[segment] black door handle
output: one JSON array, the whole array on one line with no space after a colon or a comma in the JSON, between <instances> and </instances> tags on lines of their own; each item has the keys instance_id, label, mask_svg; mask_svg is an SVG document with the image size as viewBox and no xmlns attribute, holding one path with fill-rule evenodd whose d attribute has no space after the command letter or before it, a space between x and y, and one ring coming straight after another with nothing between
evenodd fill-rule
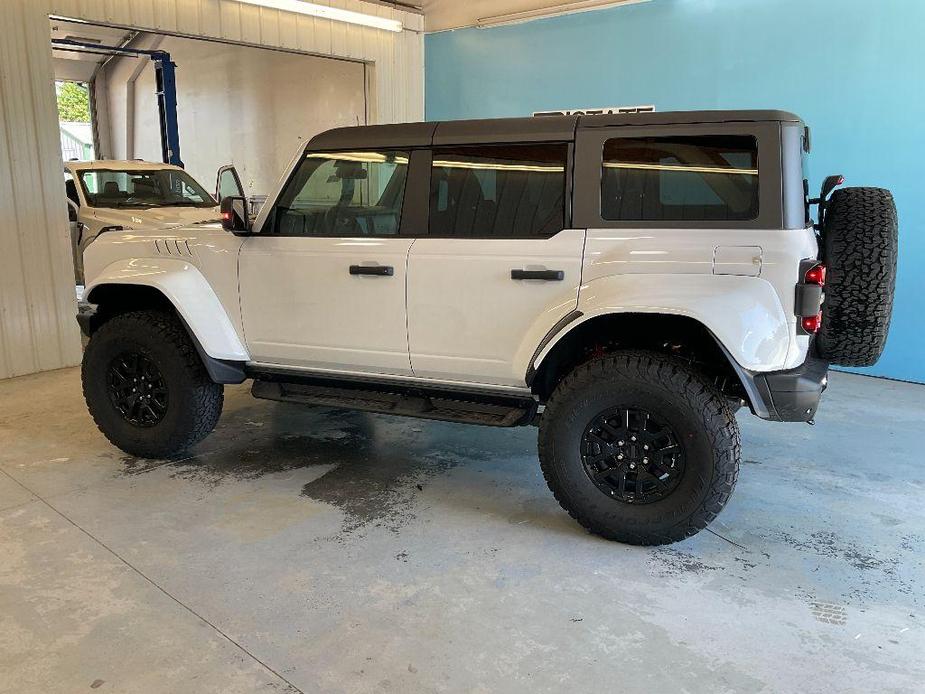
<instances>
[{"instance_id":1,"label":"black door handle","mask_svg":"<svg viewBox=\"0 0 925 694\"><path fill-rule=\"evenodd\" d=\"M511 280L533 280L556 281L562 281L564 278L564 271L558 270L533 270L511 269Z\"/></svg>"},{"instance_id":2,"label":"black door handle","mask_svg":"<svg viewBox=\"0 0 925 694\"><path fill-rule=\"evenodd\" d=\"M385 266L377 265L373 266L357 265L349 265L349 273L352 275L394 276L394 268L391 266Z\"/></svg>"}]
</instances>

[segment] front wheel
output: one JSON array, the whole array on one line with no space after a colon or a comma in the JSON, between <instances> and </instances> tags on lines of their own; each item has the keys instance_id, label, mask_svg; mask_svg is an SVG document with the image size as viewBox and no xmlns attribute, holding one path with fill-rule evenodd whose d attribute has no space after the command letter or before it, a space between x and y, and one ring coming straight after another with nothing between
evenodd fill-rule
<instances>
[{"instance_id":1,"label":"front wheel","mask_svg":"<svg viewBox=\"0 0 925 694\"><path fill-rule=\"evenodd\" d=\"M211 381L186 330L176 317L166 312L150 310L127 313L114 317L94 332L85 351L82 366L82 380L84 395L88 408L99 429L115 446L132 455L149 458L166 458L181 453L202 439L213 430L219 418L223 403L223 386Z\"/></svg>"},{"instance_id":2,"label":"front wheel","mask_svg":"<svg viewBox=\"0 0 925 694\"><path fill-rule=\"evenodd\" d=\"M692 536L707 526L724 507L736 484L740 457L740 436L735 417L722 395L704 377L681 362L665 355L645 352L621 352L592 360L578 367L559 383L546 406L539 427L539 458L546 481L560 504L586 529L605 538L638 545L666 544Z\"/></svg>"}]
</instances>

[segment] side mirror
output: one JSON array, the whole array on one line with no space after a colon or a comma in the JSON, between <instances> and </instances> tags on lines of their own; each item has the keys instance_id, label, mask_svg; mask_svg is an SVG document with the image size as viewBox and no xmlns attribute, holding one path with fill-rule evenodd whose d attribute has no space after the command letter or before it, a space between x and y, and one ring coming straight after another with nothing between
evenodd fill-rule
<instances>
[{"instance_id":1,"label":"side mirror","mask_svg":"<svg viewBox=\"0 0 925 694\"><path fill-rule=\"evenodd\" d=\"M247 208L247 202L245 198L240 196L229 196L222 199L220 207L222 223L222 227L226 230L235 233L245 233L250 231L250 225Z\"/></svg>"},{"instance_id":2,"label":"side mirror","mask_svg":"<svg viewBox=\"0 0 925 694\"><path fill-rule=\"evenodd\" d=\"M67 201L68 214L69 222L74 222L78 221L78 209L75 203L69 199Z\"/></svg>"}]
</instances>

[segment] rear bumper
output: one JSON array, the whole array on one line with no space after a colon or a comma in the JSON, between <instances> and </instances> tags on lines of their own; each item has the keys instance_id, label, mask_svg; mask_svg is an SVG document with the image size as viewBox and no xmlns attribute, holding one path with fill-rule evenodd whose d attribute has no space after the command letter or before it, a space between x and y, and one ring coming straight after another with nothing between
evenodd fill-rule
<instances>
[{"instance_id":1,"label":"rear bumper","mask_svg":"<svg viewBox=\"0 0 925 694\"><path fill-rule=\"evenodd\" d=\"M794 369L764 373L750 373L753 388L748 388L752 401L752 411L761 418L773 421L794 422L807 422L812 420L816 413L822 393L827 386L827 377L829 362L809 356L804 364Z\"/></svg>"}]
</instances>

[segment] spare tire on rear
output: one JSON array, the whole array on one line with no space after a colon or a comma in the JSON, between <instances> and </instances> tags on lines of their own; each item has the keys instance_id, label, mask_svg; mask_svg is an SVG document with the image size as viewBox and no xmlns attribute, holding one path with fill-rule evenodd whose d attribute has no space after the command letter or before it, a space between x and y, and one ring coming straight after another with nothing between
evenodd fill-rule
<instances>
[{"instance_id":1,"label":"spare tire on rear","mask_svg":"<svg viewBox=\"0 0 925 694\"><path fill-rule=\"evenodd\" d=\"M843 188L835 191L827 204L822 233L822 260L827 268L822 325L817 335L816 346L820 356L834 364L845 366L869 366L876 363L884 348L891 318L895 281L898 243L898 222L894 198L888 190L876 188Z\"/></svg>"}]
</instances>

